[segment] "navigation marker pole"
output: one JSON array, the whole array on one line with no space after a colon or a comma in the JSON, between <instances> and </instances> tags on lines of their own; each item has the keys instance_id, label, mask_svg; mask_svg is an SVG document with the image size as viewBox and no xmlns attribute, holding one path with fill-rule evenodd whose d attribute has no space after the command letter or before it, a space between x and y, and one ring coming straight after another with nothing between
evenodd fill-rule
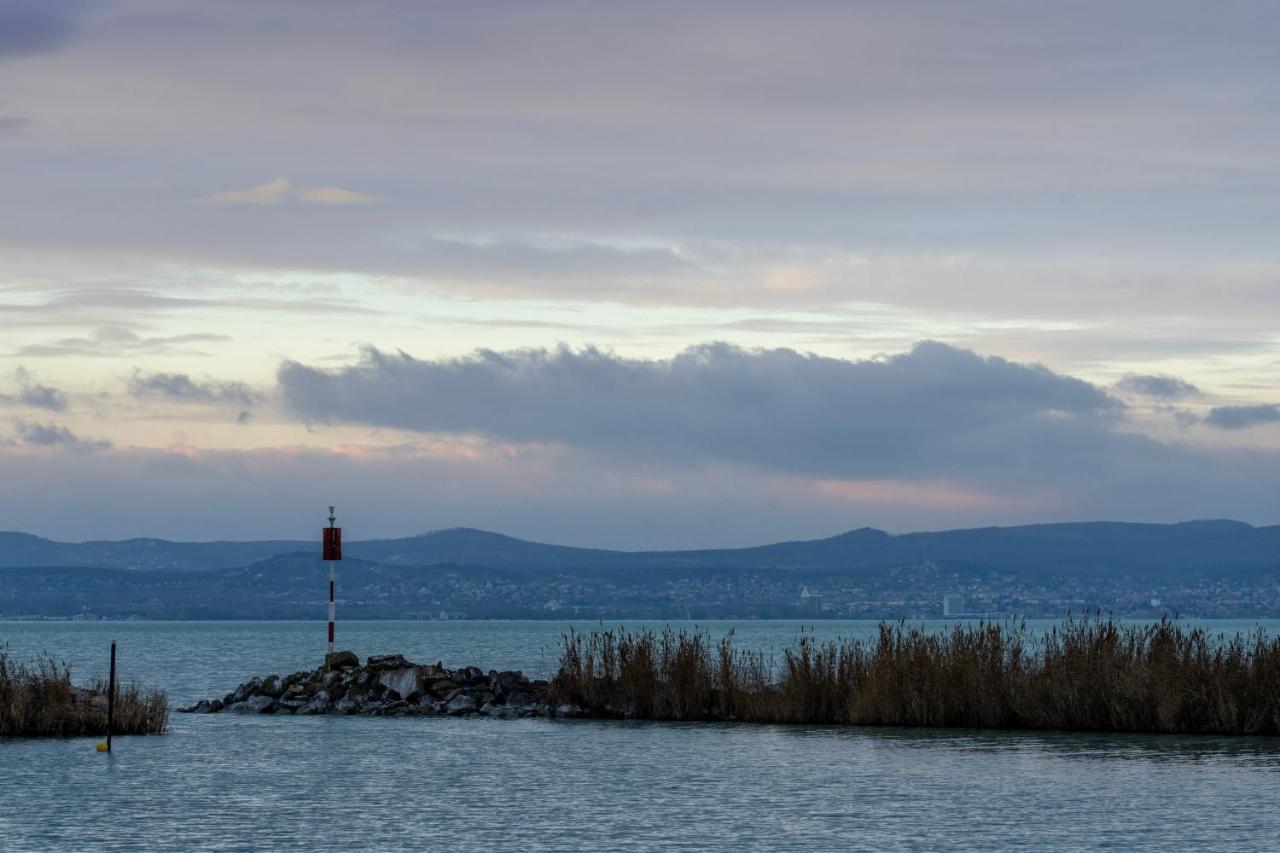
<instances>
[{"instance_id":1,"label":"navigation marker pole","mask_svg":"<svg viewBox=\"0 0 1280 853\"><path fill-rule=\"evenodd\" d=\"M341 559L341 529L334 526L336 518L334 514L334 506L329 506L329 527L323 530L323 559L327 561L329 572L328 644L326 649L330 655L334 652L335 626L335 562Z\"/></svg>"}]
</instances>

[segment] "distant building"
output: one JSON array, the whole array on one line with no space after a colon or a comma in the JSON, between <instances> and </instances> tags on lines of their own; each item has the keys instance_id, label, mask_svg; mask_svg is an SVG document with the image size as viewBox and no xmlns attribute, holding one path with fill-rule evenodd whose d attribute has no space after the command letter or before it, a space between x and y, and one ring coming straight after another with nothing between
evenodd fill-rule
<instances>
[{"instance_id":1,"label":"distant building","mask_svg":"<svg viewBox=\"0 0 1280 853\"><path fill-rule=\"evenodd\" d=\"M961 594L945 594L942 601L943 612L943 616L950 617L965 615L966 607L965 599Z\"/></svg>"},{"instance_id":2,"label":"distant building","mask_svg":"<svg viewBox=\"0 0 1280 853\"><path fill-rule=\"evenodd\" d=\"M806 586L802 586L800 597L801 608L806 612L817 613L821 612L823 608L823 594L811 592Z\"/></svg>"}]
</instances>

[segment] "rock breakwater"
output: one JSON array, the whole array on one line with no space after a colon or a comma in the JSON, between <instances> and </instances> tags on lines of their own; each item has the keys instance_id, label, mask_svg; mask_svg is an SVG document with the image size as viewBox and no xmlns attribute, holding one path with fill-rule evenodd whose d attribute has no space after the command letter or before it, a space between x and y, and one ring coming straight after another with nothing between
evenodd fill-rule
<instances>
[{"instance_id":1,"label":"rock breakwater","mask_svg":"<svg viewBox=\"0 0 1280 853\"><path fill-rule=\"evenodd\" d=\"M322 667L285 676L272 675L247 681L220 699L203 700L178 711L185 713L239 713L258 714L404 716L460 716L479 715L501 718L542 716L581 717L581 709L570 705L552 706L548 698L548 681L528 679L519 671L484 671L475 666L448 670L439 662L432 665L414 664L400 655L370 656L362 666L355 653L344 651L330 654Z\"/></svg>"}]
</instances>

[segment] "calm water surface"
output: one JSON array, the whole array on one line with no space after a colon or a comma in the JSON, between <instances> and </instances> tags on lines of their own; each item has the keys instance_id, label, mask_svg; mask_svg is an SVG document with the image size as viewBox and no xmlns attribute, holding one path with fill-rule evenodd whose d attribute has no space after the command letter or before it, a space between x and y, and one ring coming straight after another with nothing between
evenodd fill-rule
<instances>
[{"instance_id":1,"label":"calm water surface","mask_svg":"<svg viewBox=\"0 0 1280 853\"><path fill-rule=\"evenodd\" d=\"M528 720L205 716L176 715L166 736L119 739L111 757L94 753L92 739L0 741L0 847L7 849L426 849L489 850L1170 849L1275 850L1280 838L1280 739L1234 739ZM323 653L323 625L301 623L0 623L0 641L20 658L47 650L71 663L76 680L105 672L108 643L117 639L124 676L165 688L177 704L226 692L251 675L311 668ZM340 644L363 655L399 651L413 659L548 674L556 666L558 638L568 623L371 623L340 623ZM798 634L800 622L749 622L735 625L738 645L780 652ZM818 637L867 636L874 622L819 622ZM1214 630L1252 630L1255 622L1208 623ZM730 625L701 622L717 637Z\"/></svg>"}]
</instances>

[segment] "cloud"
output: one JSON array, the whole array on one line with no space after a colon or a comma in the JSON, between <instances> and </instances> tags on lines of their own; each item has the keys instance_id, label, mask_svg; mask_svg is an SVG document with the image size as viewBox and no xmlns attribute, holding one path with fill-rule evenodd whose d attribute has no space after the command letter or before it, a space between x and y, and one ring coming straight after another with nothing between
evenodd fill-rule
<instances>
[{"instance_id":1,"label":"cloud","mask_svg":"<svg viewBox=\"0 0 1280 853\"><path fill-rule=\"evenodd\" d=\"M221 191L197 200L204 202L218 204L274 205L293 200L302 203L332 205L369 204L384 201L380 196L329 186L300 187L285 178L281 177L241 190Z\"/></svg>"},{"instance_id":2,"label":"cloud","mask_svg":"<svg viewBox=\"0 0 1280 853\"><path fill-rule=\"evenodd\" d=\"M52 386L36 384L23 387L20 392L18 398L20 402L30 407L46 409L50 411L61 412L67 409L67 396L65 392Z\"/></svg>"},{"instance_id":3,"label":"cloud","mask_svg":"<svg viewBox=\"0 0 1280 853\"><path fill-rule=\"evenodd\" d=\"M18 402L27 406L58 412L66 411L68 404L67 393L55 387L37 382L29 371L23 367L19 367L16 372L19 384Z\"/></svg>"},{"instance_id":4,"label":"cloud","mask_svg":"<svg viewBox=\"0 0 1280 853\"><path fill-rule=\"evenodd\" d=\"M237 190L217 192L198 200L210 203L221 204L246 204L269 205L278 204L288 199L292 193L292 185L285 177L275 179L243 190Z\"/></svg>"},{"instance_id":5,"label":"cloud","mask_svg":"<svg viewBox=\"0 0 1280 853\"><path fill-rule=\"evenodd\" d=\"M66 3L52 3L39 0L0 0L0 59L43 54L59 48L73 36L77 28L76 21L65 13L81 4L76 2Z\"/></svg>"},{"instance_id":6,"label":"cloud","mask_svg":"<svg viewBox=\"0 0 1280 853\"><path fill-rule=\"evenodd\" d=\"M319 204L371 204L383 201L382 197L373 194L357 192L337 187L319 187L300 187L296 192L296 196L301 202Z\"/></svg>"},{"instance_id":7,"label":"cloud","mask_svg":"<svg viewBox=\"0 0 1280 853\"><path fill-rule=\"evenodd\" d=\"M1176 376L1149 374L1128 374L1115 384L1116 389L1129 394L1164 399L1177 399L1199 396L1201 392L1197 386Z\"/></svg>"},{"instance_id":8,"label":"cloud","mask_svg":"<svg viewBox=\"0 0 1280 853\"><path fill-rule=\"evenodd\" d=\"M78 436L66 427L46 423L44 424L18 420L14 422L14 431L21 442L26 445L45 447L59 447L78 452L85 452L108 449L113 445L108 441L84 439Z\"/></svg>"},{"instance_id":9,"label":"cloud","mask_svg":"<svg viewBox=\"0 0 1280 853\"><path fill-rule=\"evenodd\" d=\"M864 360L822 358L786 350L745 350L717 343L694 347L668 359L631 358L597 350L524 350L425 360L370 349L359 363L328 371L289 361L279 367L279 388L293 415L309 422L369 424L376 435L346 426L306 437L330 447L261 447L251 450L107 447L52 423L19 424L15 443L0 442L0 502L11 509L11 525L59 535L270 536L295 536L312 501L344 504L350 524L364 536L398 535L461 523L537 538L622 547L737 545L831 533L867 524L898 530L1103 518L1152 521L1227 516L1258 523L1274 522L1280 453L1159 442L1138 433L1145 408L1128 409L1100 387L1048 369L926 342L903 353ZM232 404L242 386L175 373L137 374L138 392L167 399ZM108 489L120 499L105 516L82 513ZM242 408L227 406L227 420L245 421Z\"/></svg>"},{"instance_id":10,"label":"cloud","mask_svg":"<svg viewBox=\"0 0 1280 853\"><path fill-rule=\"evenodd\" d=\"M1239 430L1258 425L1280 422L1280 405L1257 405L1227 406L1212 408L1204 420L1209 425L1224 430Z\"/></svg>"},{"instance_id":11,"label":"cloud","mask_svg":"<svg viewBox=\"0 0 1280 853\"><path fill-rule=\"evenodd\" d=\"M83 454L40 452L39 448L0 446L0 499L7 526L66 539L139 536L187 538L306 538L328 504L337 504L349 536L359 539L403 535L454 525L483 527L530 538L607 547L697 547L757 544L787 538L818 537L865 525L897 531L1098 518L1149 521L1228 516L1259 524L1274 523L1278 508L1274 484L1280 476L1280 455L1260 453L1177 454L1138 471L1114 456L1107 478L1090 471L1073 483L1048 469L1021 489L993 495L975 483L778 475L740 466L644 461L553 447L424 440L397 446L340 445L330 448L266 447L249 450L124 447Z\"/></svg>"},{"instance_id":12,"label":"cloud","mask_svg":"<svg viewBox=\"0 0 1280 853\"><path fill-rule=\"evenodd\" d=\"M1251 91L1274 86L1277 71L1252 44L1275 40L1275 20L1253 1L1229 17L1187 4L1156 16L1153 3L1107 4L1094 0L1047 19L987 1L921 16L912 4L799 3L783 8L676 4L643 21L630 4L598 5L586 16L575 4L477 6L442 16L404 7L373 17L345 4L275 4L245 25L242 13L215 3L168 12L162 34L147 16L112 12L92 51L68 53L66 65L22 81L45 127L78 135L73 157L41 156L5 185L15 211L0 231L31 246L106 247L178 265L216 260L237 271L283 269L414 275L418 286L450 287L471 297L485 277L532 296L690 304L834 304L857 300L1005 317L1119 317L1115 335L1133 338L1133 317L1194 317L1196 335L1232 340L1234 329L1203 329L1206 315L1266 316L1277 300L1274 269L1234 278L1231 266L1267 262L1278 195L1266 142L1275 136L1273 111L1245 108ZM425 235L445 223L457 236L501 232L515 247L551 233L583 244L679 246L712 274L624 289L595 271L521 277L521 257L496 252L463 282L445 250L426 239L399 241L403 233ZM177 156L190 171L183 197L247 203L368 199L359 190L396 186L397 204L358 218L318 216L283 228L263 228L259 217L214 217L195 204L180 210L154 188L157 165ZM156 155L123 161L111 152L144 143ZM1126 44L1118 35L1137 22L1147 29L1143 45ZM623 278L634 260L616 253L609 278ZM328 172L356 152L367 165ZM793 267L751 282L754 270Z\"/></svg>"},{"instance_id":13,"label":"cloud","mask_svg":"<svg viewBox=\"0 0 1280 853\"><path fill-rule=\"evenodd\" d=\"M102 326L87 336L62 338L50 343L24 345L13 354L18 357L117 357L142 353L153 354L168 354L201 355L206 354L192 347L197 344L231 341L229 336L217 334L195 333L167 336L141 336L129 329L117 326Z\"/></svg>"},{"instance_id":14,"label":"cloud","mask_svg":"<svg viewBox=\"0 0 1280 853\"><path fill-rule=\"evenodd\" d=\"M172 400L207 403L220 402L234 403L241 406L252 406L256 401L256 397L243 382L228 382L198 381L183 373L153 373L148 375L136 370L129 383L129 394L142 398L166 398Z\"/></svg>"},{"instance_id":15,"label":"cloud","mask_svg":"<svg viewBox=\"0 0 1280 853\"><path fill-rule=\"evenodd\" d=\"M16 133L24 129L30 124L30 120L24 116L4 115L0 115L0 135Z\"/></svg>"},{"instance_id":16,"label":"cloud","mask_svg":"<svg viewBox=\"0 0 1280 853\"><path fill-rule=\"evenodd\" d=\"M39 454L0 443L0 500L8 527L69 539L163 536L188 539L231 538L305 538L329 503L335 503L349 534L358 538L403 535L456 525L477 526L527 537L615 547L638 547L759 543L789 537L825 535L851 527L856 505L789 481L770 481L749 473L701 470L695 475L621 463L604 472L594 460L569 458L555 452L476 448L465 454L421 452L412 448L352 446L325 450L288 447L234 450L118 448L90 454ZM870 519L888 524L902 505L880 499ZM954 517L942 506L927 517L930 521Z\"/></svg>"},{"instance_id":17,"label":"cloud","mask_svg":"<svg viewBox=\"0 0 1280 853\"><path fill-rule=\"evenodd\" d=\"M1154 443L1120 430L1124 404L1092 384L1045 369L927 341L900 355L853 362L787 350L745 350L724 344L696 345L665 361L631 359L594 349L481 351L464 358L425 361L369 348L358 365L326 371L290 361L281 365L277 379L287 408L303 421L359 423L429 433L470 433L504 441L550 442L632 459L751 465L770 470L837 477L972 478L987 484L1109 466L1114 455L1146 453Z\"/></svg>"},{"instance_id":18,"label":"cloud","mask_svg":"<svg viewBox=\"0 0 1280 853\"><path fill-rule=\"evenodd\" d=\"M11 327L32 327L99 326L89 335L20 347L13 356L114 355L124 350L139 349L186 354L204 354L190 348L189 344L232 340L224 335L190 333L169 336L141 337L130 326L153 320L156 315L221 312L239 315L243 312L275 312L297 316L313 315L374 316L381 310L366 303L301 295L296 298L272 298L225 295L210 297L190 295L174 296L160 283L153 288L78 287L58 289L50 296L43 290L33 288L26 292L11 288L23 298L11 301L0 301L0 321ZM28 295L38 293L39 301L32 301ZM99 325L108 320L112 325Z\"/></svg>"}]
</instances>

